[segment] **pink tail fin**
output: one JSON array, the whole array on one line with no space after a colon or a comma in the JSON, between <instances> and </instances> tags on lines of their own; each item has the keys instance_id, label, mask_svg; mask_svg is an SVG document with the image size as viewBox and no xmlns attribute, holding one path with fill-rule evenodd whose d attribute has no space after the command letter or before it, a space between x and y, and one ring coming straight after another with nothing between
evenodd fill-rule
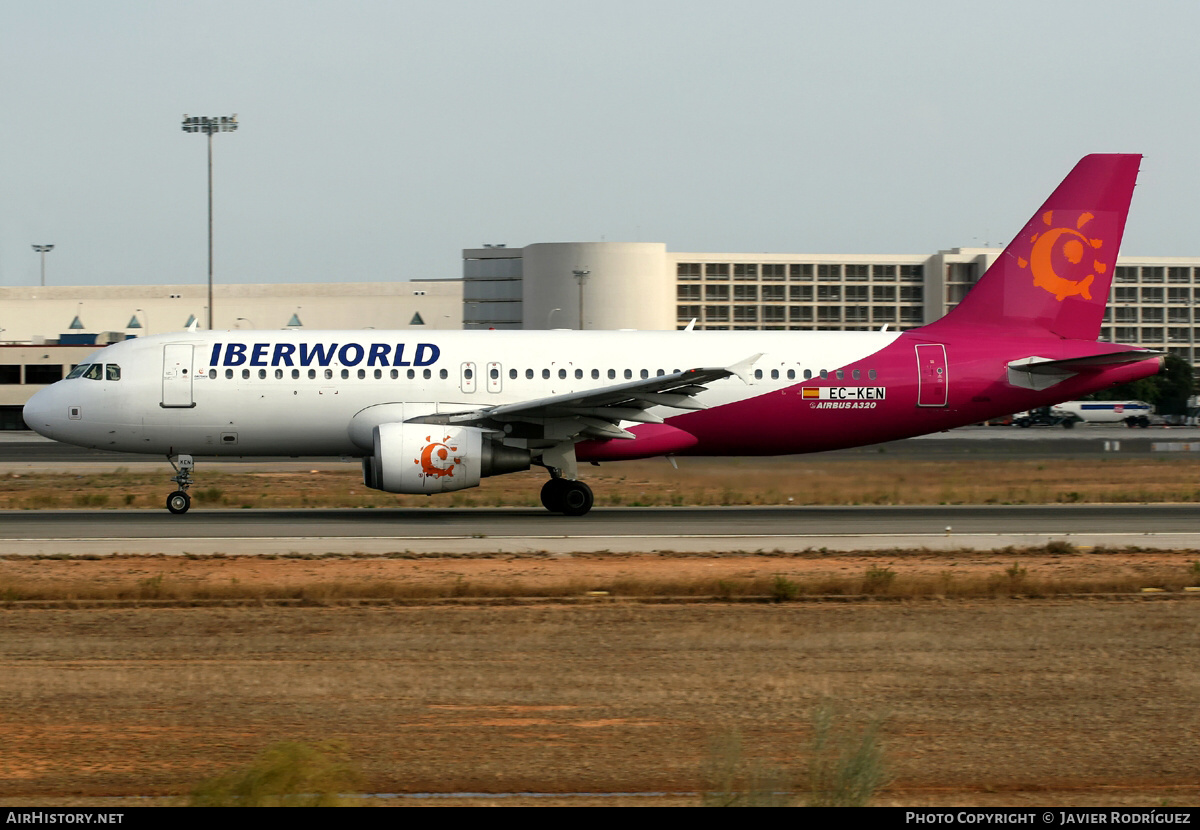
<instances>
[{"instance_id":1,"label":"pink tail fin","mask_svg":"<svg viewBox=\"0 0 1200 830\"><path fill-rule=\"evenodd\" d=\"M1093 154L1082 159L955 309L928 328L986 325L1001 326L1013 334L1056 335L1063 338L1093 340L1097 338L1109 292L1141 157L1133 154Z\"/></svg>"}]
</instances>

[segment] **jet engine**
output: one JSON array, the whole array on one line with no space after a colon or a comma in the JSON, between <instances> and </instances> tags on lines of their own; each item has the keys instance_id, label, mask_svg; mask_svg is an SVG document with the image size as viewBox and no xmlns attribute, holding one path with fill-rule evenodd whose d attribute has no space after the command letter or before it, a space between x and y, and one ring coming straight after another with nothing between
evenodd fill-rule
<instances>
[{"instance_id":1,"label":"jet engine","mask_svg":"<svg viewBox=\"0 0 1200 830\"><path fill-rule=\"evenodd\" d=\"M506 446L487 437L484 431L476 428L417 423L385 423L372 428L373 453L362 461L365 486L393 493L428 494L452 491L478 486L481 478L529 469L531 460L529 450Z\"/></svg>"}]
</instances>

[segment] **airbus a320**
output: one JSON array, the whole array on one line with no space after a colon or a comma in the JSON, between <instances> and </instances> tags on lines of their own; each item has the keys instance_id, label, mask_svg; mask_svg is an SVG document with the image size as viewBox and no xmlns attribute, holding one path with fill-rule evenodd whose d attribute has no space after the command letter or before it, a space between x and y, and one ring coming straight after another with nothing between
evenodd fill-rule
<instances>
[{"instance_id":1,"label":"airbus a320","mask_svg":"<svg viewBox=\"0 0 1200 830\"><path fill-rule=\"evenodd\" d=\"M26 424L45 437L88 448L165 455L177 472L165 505L174 514L188 512L196 456L303 456L360 457L365 485L391 493L435 494L478 486L482 478L542 467L549 473L540 500L552 512L580 517L592 508L593 492L579 476L580 464L666 456L750 456L819 452L921 435L1063 401L1159 372L1161 353L1097 340L1141 156L1106 153L1083 157L956 308L930 325L902 332L708 331L636 332L461 331L414 336L411 331L188 331L123 341L97 351L60 381L36 393L24 408Z\"/></svg>"}]
</instances>

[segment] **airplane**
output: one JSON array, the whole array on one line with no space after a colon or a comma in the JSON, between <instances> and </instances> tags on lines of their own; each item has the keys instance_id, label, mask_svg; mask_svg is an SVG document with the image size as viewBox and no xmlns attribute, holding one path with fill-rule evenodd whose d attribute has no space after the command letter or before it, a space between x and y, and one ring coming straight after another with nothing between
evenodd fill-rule
<instances>
[{"instance_id":1,"label":"airplane","mask_svg":"<svg viewBox=\"0 0 1200 830\"><path fill-rule=\"evenodd\" d=\"M478 486L482 478L542 467L550 474L540 494L546 509L573 517L589 513L595 497L579 474L579 465L662 456L755 456L819 452L923 435L1059 402L1158 373L1163 353L1097 340L1141 158L1138 154L1095 154L1083 157L957 307L935 322L908 331L466 331L420 334L407 331L189 331L119 341L90 355L63 379L36 393L24 408L25 422L42 436L87 448L165 455L176 472L166 506L174 515L188 512L196 456L324 456L360 458L365 485L389 493L434 494Z\"/></svg>"}]
</instances>

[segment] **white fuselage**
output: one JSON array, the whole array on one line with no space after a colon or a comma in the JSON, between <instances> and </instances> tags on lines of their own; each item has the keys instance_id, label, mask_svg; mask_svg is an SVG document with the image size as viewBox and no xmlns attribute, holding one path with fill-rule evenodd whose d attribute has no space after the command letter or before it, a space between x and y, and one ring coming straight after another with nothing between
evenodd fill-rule
<instances>
[{"instance_id":1,"label":"white fuselage","mask_svg":"<svg viewBox=\"0 0 1200 830\"><path fill-rule=\"evenodd\" d=\"M713 382L696 399L711 408L789 388L877 352L897 340L898 333L752 332L543 332L526 331L430 332L374 331L180 332L125 341L98 351L83 363L120 367L66 379L36 394L26 409L26 419L39 433L73 444L125 452L207 455L362 455L370 448L354 442L349 428L354 417L368 407L393 403L392 418L401 419L438 412L458 412L588 390L698 367L723 367L760 354L745 374ZM889 378L864 378L845 383L887 385ZM649 412L665 418L679 413L665 406Z\"/></svg>"}]
</instances>

